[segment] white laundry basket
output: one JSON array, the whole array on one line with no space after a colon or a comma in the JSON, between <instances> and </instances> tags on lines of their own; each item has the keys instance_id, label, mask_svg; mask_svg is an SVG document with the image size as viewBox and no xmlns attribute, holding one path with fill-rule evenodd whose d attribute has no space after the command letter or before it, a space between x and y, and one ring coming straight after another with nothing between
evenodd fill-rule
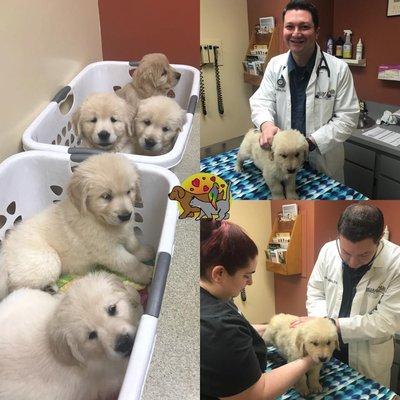
<instances>
[{"instance_id":1,"label":"white laundry basket","mask_svg":"<svg viewBox=\"0 0 400 400\"><path fill-rule=\"evenodd\" d=\"M49 104L30 125L23 134L22 142L24 150L44 150L61 152L65 153L78 151L85 152L82 148L76 148L78 140L70 122L72 115L87 96L93 93L114 92L114 88L123 86L132 80L129 73L137 64L136 62L105 61L88 64L69 84L60 90ZM200 75L198 70L190 66L171 64L175 69L181 73L181 77L178 83L173 89L175 93L175 99L183 109L187 110L187 119L182 131L178 136L172 150L166 154L157 156L127 155L134 161L162 166L166 168L171 168L179 163L183 156L189 137L192 126L193 118L198 98L200 81ZM73 105L69 108L71 101Z\"/></svg>"},{"instance_id":2,"label":"white laundry basket","mask_svg":"<svg viewBox=\"0 0 400 400\"><path fill-rule=\"evenodd\" d=\"M174 201L169 200L168 194L174 186L179 184L179 180L172 172L160 167L147 164L136 164L141 178L141 194L143 202L135 211L135 231L139 239L147 244L151 244L157 251L155 274L149 290L149 295L144 314L141 319L134 346L120 395L119 400L136 400L140 399L151 358L155 340L157 324L173 249L175 230L178 214L178 209ZM40 211L56 201L64 197L66 185L72 173L70 167L88 155L72 155L53 152L31 151L13 155L0 164L0 245L6 233L17 222L25 219Z\"/></svg>"}]
</instances>

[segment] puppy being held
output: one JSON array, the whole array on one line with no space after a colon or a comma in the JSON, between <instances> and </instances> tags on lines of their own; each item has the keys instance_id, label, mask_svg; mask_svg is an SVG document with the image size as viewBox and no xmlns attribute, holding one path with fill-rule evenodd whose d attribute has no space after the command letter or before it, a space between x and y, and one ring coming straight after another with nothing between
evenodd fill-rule
<instances>
[{"instance_id":1,"label":"puppy being held","mask_svg":"<svg viewBox=\"0 0 400 400\"><path fill-rule=\"evenodd\" d=\"M319 382L319 375L323 363L331 359L334 349L339 347L337 328L328 318L313 318L293 328L290 327L291 323L299 318L289 314L278 314L273 317L267 326L263 337L264 341L275 346L282 355L289 362L303 357L309 355L317 365L310 369L296 384L295 388L302 396L306 396L311 393L321 393L323 389Z\"/></svg>"},{"instance_id":2,"label":"puppy being held","mask_svg":"<svg viewBox=\"0 0 400 400\"><path fill-rule=\"evenodd\" d=\"M73 114L71 122L78 137L81 138L81 146L86 147L99 149L112 152L117 152L134 153L132 138L132 122L137 112L137 108L131 106L125 101L114 93L96 93L88 96L77 110Z\"/></svg>"},{"instance_id":3,"label":"puppy being held","mask_svg":"<svg viewBox=\"0 0 400 400\"><path fill-rule=\"evenodd\" d=\"M52 205L40 213L18 224L10 233L4 241L0 251L0 276L4 277L0 282L0 299L13 290L24 287L53 290L56 281L62 273L82 275L97 263L106 267L113 271L119 272L135 282L145 285L151 281L153 268L142 262L154 259L154 251L148 246L141 245L133 234L134 223L133 219L134 205L139 185L139 176L133 164L123 155L106 153L89 157L75 169L68 186L68 196L60 202Z\"/></svg>"},{"instance_id":4,"label":"puppy being held","mask_svg":"<svg viewBox=\"0 0 400 400\"><path fill-rule=\"evenodd\" d=\"M304 136L298 130L289 130L277 132L273 139L271 150L266 150L260 147L259 143L260 131L253 129L246 134L240 147L237 155L236 172L242 172L244 159L252 159L256 167L262 171L263 177L271 192L272 199L285 199L282 183L284 185L287 199L297 199L299 198L296 192L296 175L307 158L309 146Z\"/></svg>"},{"instance_id":5,"label":"puppy being held","mask_svg":"<svg viewBox=\"0 0 400 400\"><path fill-rule=\"evenodd\" d=\"M126 85L121 89L117 90L116 94L126 100L128 103L137 108L140 99L145 99L152 96L161 95L166 96L179 81L182 75L170 65L166 56L161 53L152 53L144 56L140 62L137 68L133 73L131 82Z\"/></svg>"},{"instance_id":6,"label":"puppy being held","mask_svg":"<svg viewBox=\"0 0 400 400\"><path fill-rule=\"evenodd\" d=\"M181 109L177 102L165 96L154 96L147 99L140 101L138 112L134 121L135 127L135 140L136 138L135 148L136 154L151 156L165 154L172 150L174 144L177 136L182 129L186 121L186 114L185 110Z\"/></svg>"},{"instance_id":7,"label":"puppy being held","mask_svg":"<svg viewBox=\"0 0 400 400\"><path fill-rule=\"evenodd\" d=\"M136 333L143 311L137 291L131 287L126 286L114 275L103 272L90 274L73 282L66 293L54 296L36 289L24 288L14 292L0 303L0 400L93 400L108 399L117 395L123 380Z\"/></svg>"}]
</instances>

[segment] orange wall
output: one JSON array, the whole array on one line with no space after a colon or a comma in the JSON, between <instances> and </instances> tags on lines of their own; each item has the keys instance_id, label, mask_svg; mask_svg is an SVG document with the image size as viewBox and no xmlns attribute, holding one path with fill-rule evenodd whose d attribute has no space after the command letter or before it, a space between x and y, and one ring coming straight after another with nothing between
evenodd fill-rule
<instances>
[{"instance_id":1,"label":"orange wall","mask_svg":"<svg viewBox=\"0 0 400 400\"><path fill-rule=\"evenodd\" d=\"M321 248L325 243L336 238L337 231L336 226L339 218L344 209L355 201L273 201L271 205L271 220L274 220L281 211L282 204L286 204L297 203L302 219L302 274L289 277L275 274L275 307L276 313L284 312L299 315L306 315L306 309L305 305L306 299L307 283ZM368 201L381 209L390 232L390 240L395 243L400 244L400 219L399 215L400 207L400 201L385 201Z\"/></svg>"},{"instance_id":2,"label":"orange wall","mask_svg":"<svg viewBox=\"0 0 400 400\"><path fill-rule=\"evenodd\" d=\"M355 82L357 93L360 99L396 105L400 105L400 82L390 81L382 81L377 79L378 71L378 66L384 64L400 64L399 48L400 28L400 16L394 17L386 17L388 0L334 0L334 27L333 31L335 36L343 35L343 29L351 29L353 32L353 51L361 35L364 46L364 53L367 60L367 65L365 68L357 67L351 68Z\"/></svg>"},{"instance_id":3,"label":"orange wall","mask_svg":"<svg viewBox=\"0 0 400 400\"><path fill-rule=\"evenodd\" d=\"M182 1L176 0L165 1L161 0L143 1L135 0L99 0L99 9L103 54L104 60L140 60L146 53L159 52L165 53L171 63L191 65L198 68L199 62L200 24L200 4L199 0Z\"/></svg>"}]
</instances>

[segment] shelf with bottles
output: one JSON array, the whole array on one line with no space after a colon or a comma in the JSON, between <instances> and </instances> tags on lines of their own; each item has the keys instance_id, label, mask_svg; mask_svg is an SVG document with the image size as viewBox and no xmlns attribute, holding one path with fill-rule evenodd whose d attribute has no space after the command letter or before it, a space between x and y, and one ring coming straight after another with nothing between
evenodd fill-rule
<instances>
[{"instance_id":1,"label":"shelf with bottles","mask_svg":"<svg viewBox=\"0 0 400 400\"><path fill-rule=\"evenodd\" d=\"M299 213L294 220L285 220L280 216L277 217L274 222L270 238L269 237L268 247L265 251L267 259L266 264L267 270L282 275L295 275L301 273L301 216Z\"/></svg>"},{"instance_id":2,"label":"shelf with bottles","mask_svg":"<svg viewBox=\"0 0 400 400\"><path fill-rule=\"evenodd\" d=\"M244 81L254 86L260 86L266 66L271 58L279 54L279 35L277 29L272 29L268 32L260 32L257 25L252 33L246 53L246 58L243 62L244 72Z\"/></svg>"},{"instance_id":3,"label":"shelf with bottles","mask_svg":"<svg viewBox=\"0 0 400 400\"><path fill-rule=\"evenodd\" d=\"M349 66L353 66L366 67L366 59L359 59L361 60L353 59L347 59L343 58L343 61L347 63Z\"/></svg>"}]
</instances>

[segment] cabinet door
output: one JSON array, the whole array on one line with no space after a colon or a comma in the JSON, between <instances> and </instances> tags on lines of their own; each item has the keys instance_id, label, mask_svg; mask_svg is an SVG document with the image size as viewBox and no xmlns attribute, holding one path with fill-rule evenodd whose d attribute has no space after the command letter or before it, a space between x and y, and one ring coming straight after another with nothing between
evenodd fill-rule
<instances>
[{"instance_id":1,"label":"cabinet door","mask_svg":"<svg viewBox=\"0 0 400 400\"><path fill-rule=\"evenodd\" d=\"M373 193L374 173L370 170L353 163L345 160L344 166L345 182L346 186L354 189L368 197L371 198Z\"/></svg>"},{"instance_id":2,"label":"cabinet door","mask_svg":"<svg viewBox=\"0 0 400 400\"><path fill-rule=\"evenodd\" d=\"M345 142L344 145L345 155L345 159L351 162L369 169L374 171L375 167L375 152L373 151L357 145L350 142Z\"/></svg>"},{"instance_id":3,"label":"cabinet door","mask_svg":"<svg viewBox=\"0 0 400 400\"><path fill-rule=\"evenodd\" d=\"M400 160L393 157L389 157L385 155L379 155L378 158L377 167L376 171L378 175L384 175L384 176L397 181L398 182L400 182Z\"/></svg>"},{"instance_id":4,"label":"cabinet door","mask_svg":"<svg viewBox=\"0 0 400 400\"><path fill-rule=\"evenodd\" d=\"M377 177L377 185L376 198L382 200L396 199L400 199L400 183L393 180L380 175L378 176Z\"/></svg>"}]
</instances>

